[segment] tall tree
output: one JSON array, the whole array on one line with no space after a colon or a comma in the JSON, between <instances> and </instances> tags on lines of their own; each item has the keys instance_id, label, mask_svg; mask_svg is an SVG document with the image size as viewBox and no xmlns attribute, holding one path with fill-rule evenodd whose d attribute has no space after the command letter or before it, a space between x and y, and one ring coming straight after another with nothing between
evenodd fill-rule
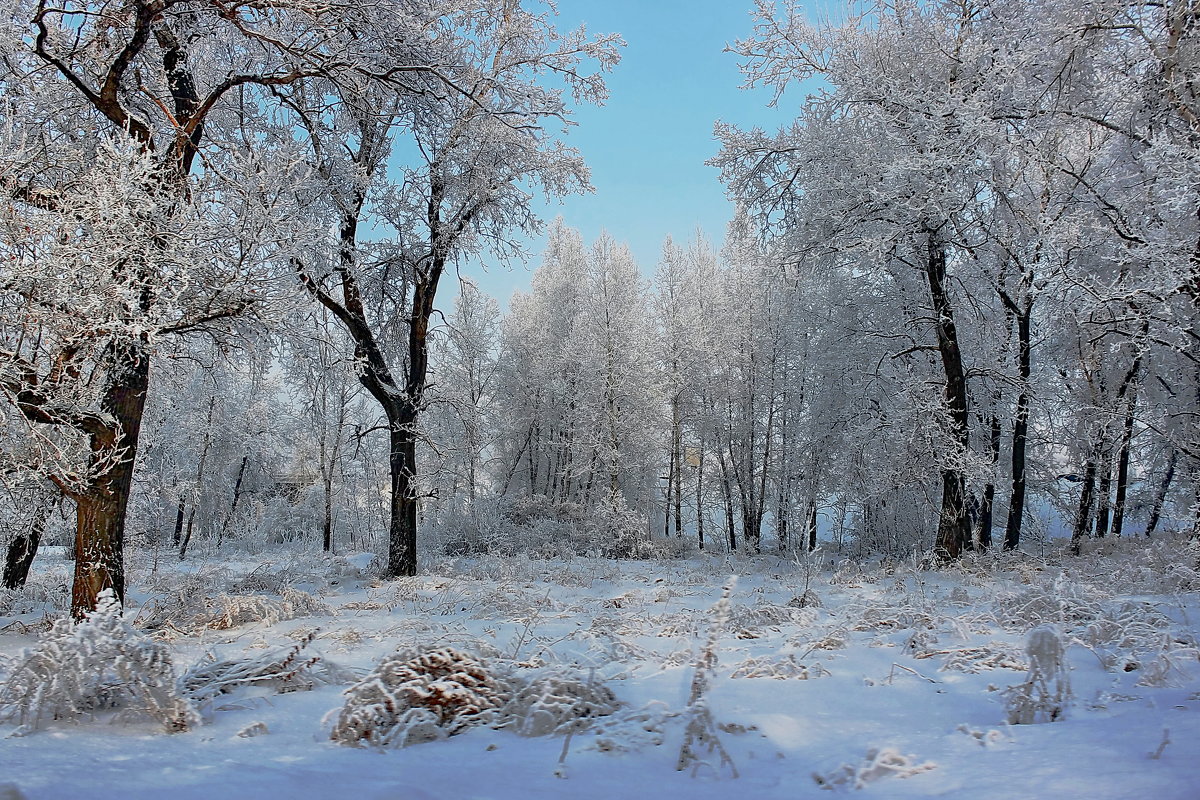
<instances>
[{"instance_id":1,"label":"tall tree","mask_svg":"<svg viewBox=\"0 0 1200 800\"><path fill-rule=\"evenodd\" d=\"M302 284L349 331L360 382L378 403L386 419L391 496L387 575L414 575L417 568L417 516L420 493L417 468L418 424L428 385L430 327L439 285L447 269L480 250L490 249L504 255L518 251L512 235L536 229L527 187L534 184L553 197L589 188L582 158L546 129L570 120L573 102L603 103L606 88L600 74L617 62L617 36L587 37L583 29L561 36L552 25L552 11L529 11L516 0L449 1L424 32L424 38L451 48L444 73L452 86L426 91L418 101L390 95L362 95L349 101L331 118L323 98L293 94L288 101L310 133L313 159L323 183L316 196L331 198L337 236L325 263L296 260ZM359 226L369 213L395 233L371 258L360 240ZM399 177L392 179L383 170L395 136L407 137L395 147ZM389 352L385 332L395 326L407 345L398 353Z\"/></svg>"}]
</instances>

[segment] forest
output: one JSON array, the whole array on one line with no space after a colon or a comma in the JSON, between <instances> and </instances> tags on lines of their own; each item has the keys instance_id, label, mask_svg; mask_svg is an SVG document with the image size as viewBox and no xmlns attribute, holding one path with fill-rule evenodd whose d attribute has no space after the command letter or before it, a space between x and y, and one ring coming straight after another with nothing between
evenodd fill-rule
<instances>
[{"instance_id":1,"label":"forest","mask_svg":"<svg viewBox=\"0 0 1200 800\"><path fill-rule=\"evenodd\" d=\"M828 4L756 0L723 54L792 121L775 130L716 120L709 168L737 207L725 229L664 238L657 263L639 263L617 230L587 241L570 218L543 219L542 201L593 191L588 165L569 135L584 110L603 106L627 45L620 34L560 27L554 4L527 0L9 0L0 10L0 490L0 736L0 797L57 798L82 791L85 761L116 757L79 720L127 721L130 749L155 767L108 774L99 796L336 795L338 771L354 770L369 796L622 796L659 768L652 749L672 747L668 795L727 797L739 773L763 797L876 788L887 796L1006 797L1007 757L1039 793L1036 776L1099 797L1191 797L1199 777L1200 644L1200 2L1196 0L859 0ZM477 758L520 768L490 791L486 769L387 783L354 747L387 751L436 747L429 772ZM211 738L218 778L166 776L191 745ZM530 287L506 298L488 294L486 269L532 269ZM252 773L273 747L311 773ZM1112 754L1102 744L1124 725L1138 741ZM80 762L63 776L49 766L62 746ZM603 777L612 754L632 768L624 779ZM1037 752L1047 747L1064 761L1038 772ZM38 733L68 725L66 746ZM181 736L135 739L158 728Z\"/></svg>"}]
</instances>

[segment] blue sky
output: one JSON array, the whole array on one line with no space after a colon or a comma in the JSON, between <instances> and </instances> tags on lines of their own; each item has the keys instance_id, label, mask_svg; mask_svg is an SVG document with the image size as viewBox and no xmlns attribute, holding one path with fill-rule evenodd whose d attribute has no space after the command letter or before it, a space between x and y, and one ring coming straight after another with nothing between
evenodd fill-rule
<instances>
[{"instance_id":1,"label":"blue sky","mask_svg":"<svg viewBox=\"0 0 1200 800\"><path fill-rule=\"evenodd\" d=\"M739 90L742 80L735 55L722 52L726 44L751 34L750 0L560 0L558 28L569 29L585 23L591 33L620 33L626 42L621 62L608 79L610 98L605 107L581 109L567 141L581 151L591 168L595 194L567 198L561 205L537 203L546 222L560 214L590 242L603 230L629 244L644 274L653 273L666 235L688 241L699 227L718 245L732 212L715 169L704 164L719 149L712 132L715 120L772 129L795 117L800 98L790 97L780 110L768 109L771 92ZM483 275L476 263L463 270L504 305L515 289L526 289L540 258L543 240L531 242L532 258L528 266L490 266Z\"/></svg>"}]
</instances>

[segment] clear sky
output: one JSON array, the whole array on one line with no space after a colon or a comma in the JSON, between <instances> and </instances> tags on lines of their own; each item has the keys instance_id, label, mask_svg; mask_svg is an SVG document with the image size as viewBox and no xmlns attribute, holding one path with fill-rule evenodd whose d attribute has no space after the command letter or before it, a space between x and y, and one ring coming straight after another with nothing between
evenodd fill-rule
<instances>
[{"instance_id":1,"label":"clear sky","mask_svg":"<svg viewBox=\"0 0 1200 800\"><path fill-rule=\"evenodd\" d=\"M626 42L620 65L607 77L611 97L604 107L581 109L567 141L582 152L591 169L595 194L567 198L562 204L538 204L547 223L561 213L567 225L579 229L589 243L605 228L617 240L627 242L645 275L654 272L665 236L688 241L699 227L719 246L732 211L715 169L703 163L718 153L712 125L718 120L773 129L796 116L795 98L779 110L768 109L771 92L739 90L743 80L734 54L722 52L727 44L751 34L751 0L560 0L558 28L569 29L585 23L591 33L620 33ZM505 306L514 289L526 289L539 260L544 239L531 242L532 258L527 267L489 266L486 276L473 264L463 270Z\"/></svg>"}]
</instances>

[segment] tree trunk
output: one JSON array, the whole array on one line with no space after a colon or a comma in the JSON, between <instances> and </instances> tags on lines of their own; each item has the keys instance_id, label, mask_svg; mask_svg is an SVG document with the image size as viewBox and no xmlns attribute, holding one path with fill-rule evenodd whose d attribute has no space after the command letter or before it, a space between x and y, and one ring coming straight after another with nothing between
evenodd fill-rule
<instances>
[{"instance_id":1,"label":"tree trunk","mask_svg":"<svg viewBox=\"0 0 1200 800\"><path fill-rule=\"evenodd\" d=\"M1106 436L1100 450L1099 463L1097 467L1099 478L1096 500L1097 510L1095 525L1095 538L1105 538L1109 532L1110 514L1111 506L1110 499L1112 491L1112 450Z\"/></svg>"},{"instance_id":2,"label":"tree trunk","mask_svg":"<svg viewBox=\"0 0 1200 800\"><path fill-rule=\"evenodd\" d=\"M736 551L736 536L733 494L729 476L729 470L722 451L718 451L718 460L721 470L721 483L723 491L728 544L731 552Z\"/></svg>"},{"instance_id":3,"label":"tree trunk","mask_svg":"<svg viewBox=\"0 0 1200 800\"><path fill-rule=\"evenodd\" d=\"M1088 531L1093 500L1097 467L1095 457L1091 455L1086 463L1082 488L1071 540L1071 547L1073 555L1081 555L1082 542Z\"/></svg>"},{"instance_id":4,"label":"tree trunk","mask_svg":"<svg viewBox=\"0 0 1200 800\"><path fill-rule=\"evenodd\" d=\"M171 537L171 542L177 550L183 542L183 512L187 507L187 503L183 498L182 493L179 498L179 504L175 508L175 532Z\"/></svg>"},{"instance_id":5,"label":"tree trunk","mask_svg":"<svg viewBox=\"0 0 1200 800\"><path fill-rule=\"evenodd\" d=\"M817 516L817 504L815 496L809 506L807 529L807 548L809 552L815 551L818 543L817 538L818 531Z\"/></svg>"},{"instance_id":6,"label":"tree trunk","mask_svg":"<svg viewBox=\"0 0 1200 800\"><path fill-rule=\"evenodd\" d=\"M1016 404L1013 426L1011 461L1011 491L1003 544L1003 549L1007 551L1019 548L1022 529L1026 490L1026 454L1030 405L1029 382L1031 371L1031 317L1032 299L1028 296L1019 310L1013 305L1009 307L1017 311L1018 343L1018 364L1020 388Z\"/></svg>"},{"instance_id":7,"label":"tree trunk","mask_svg":"<svg viewBox=\"0 0 1200 800\"><path fill-rule=\"evenodd\" d=\"M990 548L992 544L993 512L996 486L993 480L989 480L984 489L973 548L983 552ZM998 413L993 413L990 418L989 452L993 468L998 464L999 460L1002 431Z\"/></svg>"},{"instance_id":8,"label":"tree trunk","mask_svg":"<svg viewBox=\"0 0 1200 800\"><path fill-rule=\"evenodd\" d=\"M90 464L96 475L82 492L71 494L77 506L77 524L74 550L75 560L71 608L72 616L78 620L95 610L99 594L110 589L122 604L125 592L123 551L127 513L149 379L149 359L143 352L126 352L125 362L111 378L102 398L101 407L116 424L93 430L89 436L91 453Z\"/></svg>"},{"instance_id":9,"label":"tree trunk","mask_svg":"<svg viewBox=\"0 0 1200 800\"><path fill-rule=\"evenodd\" d=\"M218 533L217 546L220 547L228 528L232 521L239 503L244 476L248 462L249 456L245 455L240 464L234 488L230 510ZM326 495L326 507L327 521L330 507L330 499L328 489Z\"/></svg>"},{"instance_id":10,"label":"tree trunk","mask_svg":"<svg viewBox=\"0 0 1200 800\"><path fill-rule=\"evenodd\" d=\"M1116 490L1113 512L1112 535L1119 538L1123 533L1128 482L1130 453L1133 434L1136 393L1136 388L1128 401L1118 456Z\"/></svg>"},{"instance_id":11,"label":"tree trunk","mask_svg":"<svg viewBox=\"0 0 1200 800\"><path fill-rule=\"evenodd\" d=\"M946 286L946 253L936 231L926 228L927 244L926 272L934 314L939 351L946 383L944 395L949 416L950 434L958 450L963 453L967 452L969 431L967 382L951 306ZM965 477L961 469L955 466L947 466L942 469L942 502L934 554L940 560L957 559L961 553L961 543L971 534L967 512Z\"/></svg>"},{"instance_id":12,"label":"tree trunk","mask_svg":"<svg viewBox=\"0 0 1200 800\"><path fill-rule=\"evenodd\" d=\"M417 572L417 500L415 492L416 462L415 415L409 412L391 424L389 465L391 474L391 515L387 571L388 576L414 576Z\"/></svg>"},{"instance_id":13,"label":"tree trunk","mask_svg":"<svg viewBox=\"0 0 1200 800\"><path fill-rule=\"evenodd\" d=\"M1159 485L1146 530L1146 536L1150 538L1156 529L1161 517L1162 511L1174 477L1178 459L1178 450L1172 448L1168 457L1167 467L1162 480Z\"/></svg>"},{"instance_id":14,"label":"tree trunk","mask_svg":"<svg viewBox=\"0 0 1200 800\"><path fill-rule=\"evenodd\" d=\"M27 580L50 514L59 501L60 496L52 498L44 496L37 500L33 518L30 522L29 530L18 535L10 544L7 550L2 582L4 588L15 590L24 586Z\"/></svg>"},{"instance_id":15,"label":"tree trunk","mask_svg":"<svg viewBox=\"0 0 1200 800\"><path fill-rule=\"evenodd\" d=\"M673 403L673 440L674 462L674 498L675 532L676 537L681 539L683 535L682 516L682 477L684 462L684 455L682 441L682 424L680 404L680 399L677 394Z\"/></svg>"},{"instance_id":16,"label":"tree trunk","mask_svg":"<svg viewBox=\"0 0 1200 800\"><path fill-rule=\"evenodd\" d=\"M702 552L704 549L704 519L703 496L704 460L705 450L703 440L700 440L699 447L696 486L696 506L698 541L698 547Z\"/></svg>"},{"instance_id":17,"label":"tree trunk","mask_svg":"<svg viewBox=\"0 0 1200 800\"><path fill-rule=\"evenodd\" d=\"M215 404L215 396L210 398L204 437L197 467L195 494L191 510L188 517L186 531L179 548L179 560L184 560L192 537L194 520L199 501L200 492L205 473L206 462L211 443L211 435Z\"/></svg>"}]
</instances>

